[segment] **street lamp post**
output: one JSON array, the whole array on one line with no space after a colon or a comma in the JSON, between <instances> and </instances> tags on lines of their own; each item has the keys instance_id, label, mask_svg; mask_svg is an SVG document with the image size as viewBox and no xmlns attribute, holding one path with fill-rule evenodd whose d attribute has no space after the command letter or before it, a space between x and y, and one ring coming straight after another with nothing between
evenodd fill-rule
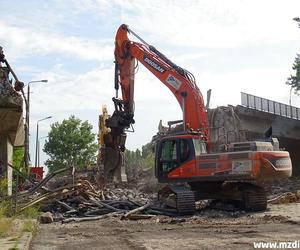
<instances>
[{"instance_id":1,"label":"street lamp post","mask_svg":"<svg viewBox=\"0 0 300 250\"><path fill-rule=\"evenodd\" d=\"M40 168L40 142L41 140L49 137L50 136L42 136L44 137L40 137L38 140L38 165Z\"/></svg>"},{"instance_id":2,"label":"street lamp post","mask_svg":"<svg viewBox=\"0 0 300 250\"><path fill-rule=\"evenodd\" d=\"M289 104L291 107L291 103L292 89L293 87L291 85L290 91Z\"/></svg>"},{"instance_id":3,"label":"street lamp post","mask_svg":"<svg viewBox=\"0 0 300 250\"><path fill-rule=\"evenodd\" d=\"M52 116L47 116L49 117L46 117L37 121L36 132L36 148L35 161L35 165L37 168L38 164L37 166L38 162L38 145L39 141L38 143L39 128L39 122L44 121L44 120L52 118Z\"/></svg>"},{"instance_id":4,"label":"street lamp post","mask_svg":"<svg viewBox=\"0 0 300 250\"><path fill-rule=\"evenodd\" d=\"M29 134L30 116L30 83L43 82L45 83L49 81L47 80L34 80L36 81L31 81L27 83L27 102L25 102L26 115L25 120L25 140L24 145L25 143L24 157L25 167L28 171L29 165L29 159L30 161L29 152Z\"/></svg>"}]
</instances>

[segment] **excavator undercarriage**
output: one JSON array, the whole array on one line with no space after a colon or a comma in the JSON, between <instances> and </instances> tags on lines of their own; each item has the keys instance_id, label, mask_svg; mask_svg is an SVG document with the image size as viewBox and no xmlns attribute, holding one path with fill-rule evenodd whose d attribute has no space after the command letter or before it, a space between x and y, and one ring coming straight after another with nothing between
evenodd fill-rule
<instances>
[{"instance_id":1,"label":"excavator undercarriage","mask_svg":"<svg viewBox=\"0 0 300 250\"><path fill-rule=\"evenodd\" d=\"M193 214L196 210L195 202L201 200L211 200L220 201L224 204L233 204L235 208L248 211L261 211L267 209L267 200L265 192L263 188L254 184L243 182L229 182L225 183L191 183L183 185L168 185L161 189L158 194L158 199L160 203L166 207L175 209L179 215Z\"/></svg>"}]
</instances>

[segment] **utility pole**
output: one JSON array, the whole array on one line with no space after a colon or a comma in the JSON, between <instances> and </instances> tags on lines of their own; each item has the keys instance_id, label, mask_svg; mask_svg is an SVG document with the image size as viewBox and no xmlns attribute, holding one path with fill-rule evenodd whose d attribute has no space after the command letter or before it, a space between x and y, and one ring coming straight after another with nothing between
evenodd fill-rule
<instances>
[{"instance_id":1,"label":"utility pole","mask_svg":"<svg viewBox=\"0 0 300 250\"><path fill-rule=\"evenodd\" d=\"M24 147L25 145L24 154L24 158L25 168L28 172L29 168L30 157L29 150L29 145L30 127L30 84L33 83L41 82L45 83L49 81L47 80L34 80L36 81L31 81L27 83L27 97L25 101L25 127L25 136ZM25 94L24 97L25 99Z\"/></svg>"},{"instance_id":2,"label":"utility pole","mask_svg":"<svg viewBox=\"0 0 300 250\"><path fill-rule=\"evenodd\" d=\"M29 154L29 119L30 113L29 115L30 109L30 85L28 82L27 91L27 102L24 103L26 104L25 107L26 111L25 118L25 143L24 141L25 147L24 152L24 156L25 168L27 172L29 168L30 155Z\"/></svg>"},{"instance_id":3,"label":"utility pole","mask_svg":"<svg viewBox=\"0 0 300 250\"><path fill-rule=\"evenodd\" d=\"M44 120L52 118L52 116L47 116L49 117L46 117L37 121L36 132L36 147L35 162L35 167L38 167L38 148L39 140L38 142L39 138L38 140L39 136L39 122L44 121Z\"/></svg>"}]
</instances>

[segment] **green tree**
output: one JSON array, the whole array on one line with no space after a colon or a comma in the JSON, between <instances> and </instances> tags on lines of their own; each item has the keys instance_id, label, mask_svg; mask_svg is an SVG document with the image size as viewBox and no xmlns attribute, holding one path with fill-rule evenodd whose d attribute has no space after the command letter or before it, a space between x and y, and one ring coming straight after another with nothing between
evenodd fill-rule
<instances>
[{"instance_id":1,"label":"green tree","mask_svg":"<svg viewBox=\"0 0 300 250\"><path fill-rule=\"evenodd\" d=\"M142 161L142 165L143 169L149 169L154 167L155 160L155 156L153 147L152 143L147 143L146 145L142 146L142 156L143 160Z\"/></svg>"},{"instance_id":2,"label":"green tree","mask_svg":"<svg viewBox=\"0 0 300 250\"><path fill-rule=\"evenodd\" d=\"M23 170L20 168L22 167L22 163L24 156L24 147L14 147L13 150L13 166L19 169L19 170Z\"/></svg>"},{"instance_id":3,"label":"green tree","mask_svg":"<svg viewBox=\"0 0 300 250\"><path fill-rule=\"evenodd\" d=\"M138 149L136 149L136 151L125 150L125 165L127 173L129 176L136 178L141 170L143 170L150 169L154 167L155 157L152 147L153 147L151 143L145 144L147 145L142 146L142 152Z\"/></svg>"},{"instance_id":4,"label":"green tree","mask_svg":"<svg viewBox=\"0 0 300 250\"><path fill-rule=\"evenodd\" d=\"M286 83L292 87L295 91L296 93L299 92L300 88L300 54L297 54L297 55L294 62L292 69L295 70L295 75L290 75ZM294 18L294 20L298 23L299 29L300 27L300 18Z\"/></svg>"},{"instance_id":5,"label":"green tree","mask_svg":"<svg viewBox=\"0 0 300 250\"><path fill-rule=\"evenodd\" d=\"M152 143L148 143L143 146L142 147L142 157L145 158L150 154L153 154L153 148Z\"/></svg>"},{"instance_id":6,"label":"green tree","mask_svg":"<svg viewBox=\"0 0 300 250\"><path fill-rule=\"evenodd\" d=\"M79 169L82 169L88 166L88 165L96 162L96 154L98 146L95 142L95 134L92 133L92 125L89 124L88 121L83 122L79 119L72 115L70 118L63 120L61 124L57 122L51 125L51 129L48 135L48 139L45 144L44 148L44 152L47 153L50 158L45 163L49 170L50 173L58 169L70 166L73 166Z\"/></svg>"}]
</instances>

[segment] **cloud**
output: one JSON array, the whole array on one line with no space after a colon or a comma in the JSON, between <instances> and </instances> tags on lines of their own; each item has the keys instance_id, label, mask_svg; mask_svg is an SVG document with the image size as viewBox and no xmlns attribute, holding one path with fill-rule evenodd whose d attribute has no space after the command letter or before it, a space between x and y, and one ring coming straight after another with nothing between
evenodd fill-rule
<instances>
[{"instance_id":1,"label":"cloud","mask_svg":"<svg viewBox=\"0 0 300 250\"><path fill-rule=\"evenodd\" d=\"M35 31L27 28L19 28L9 25L2 21L0 21L0 39L4 48L12 59L35 55L40 55L38 56L53 54L61 54L78 58L82 60L94 60L99 61L112 60L113 56L113 40L109 40L105 39L101 40L97 40L85 39L72 36L66 36Z\"/></svg>"},{"instance_id":2,"label":"cloud","mask_svg":"<svg viewBox=\"0 0 300 250\"><path fill-rule=\"evenodd\" d=\"M204 0L200 1L192 0L188 2L168 0L162 2L158 0L148 1L133 1L129 0L119 1L106 1L102 0L97 2L99 6L114 6L121 10L121 21L129 24L132 29L144 34L150 41L157 42L162 42L166 41L173 45L214 48L221 48L241 46L247 46L255 44L295 40L299 38L299 34L292 19L293 17L298 15L298 9L300 9L300 2L296 0L289 1L289 3L278 1L247 1L235 0L231 1L213 0L208 2Z\"/></svg>"},{"instance_id":3,"label":"cloud","mask_svg":"<svg viewBox=\"0 0 300 250\"><path fill-rule=\"evenodd\" d=\"M288 104L289 98L290 88L284 84L290 69L282 68L268 68L261 68L237 70L233 72L225 72L217 75L210 73L203 73L198 77L204 84L202 88L201 87L203 93L205 89L212 88L211 107L222 106L229 104L232 105L236 105L241 104L240 92L244 92L272 100ZM294 100L293 105L300 106L300 100L298 98Z\"/></svg>"},{"instance_id":4,"label":"cloud","mask_svg":"<svg viewBox=\"0 0 300 250\"><path fill-rule=\"evenodd\" d=\"M87 110L100 109L101 105L106 103L110 104L111 98L114 94L113 83L113 68L103 68L99 67L91 71L81 74L76 75L68 72L58 70L54 71L44 72L35 76L36 79L48 79L48 84L40 84L32 85L32 91L34 92L32 96L32 105L33 115L37 117L37 116L45 111L52 113L59 113L66 114L66 116L70 115L75 110Z\"/></svg>"},{"instance_id":5,"label":"cloud","mask_svg":"<svg viewBox=\"0 0 300 250\"><path fill-rule=\"evenodd\" d=\"M125 22L144 39L154 45L176 63L194 74L204 96L207 89L212 88L212 106L239 104L241 91L287 103L290 88L284 84L286 78L290 73L293 60L293 53L298 50L299 30L292 18L299 15L300 4L299 0L282 1L234 0L230 1L216 0L194 0L186 1L164 0L141 1L125 0L76 0L64 1L54 0L41 6L40 1L32 0L19 4L7 2L1 13L4 21L0 21L0 45L5 47L7 58L22 61L26 66L18 65L18 70L24 75L30 71L30 79L48 79L49 83L32 85L32 125L44 115L53 115L53 121L60 121L74 113L82 116L89 120L97 127L97 118L102 104L108 104L110 112L114 111L111 98L114 94L113 83L113 58L114 36L118 25ZM131 148L137 147L148 141L156 131L158 120L180 119L181 111L175 98L166 87L140 64L139 71L136 76L135 92L136 112L136 133L130 135L129 144ZM39 62L48 60L58 64L43 67L43 73ZM65 60L73 60L69 64ZM40 58L37 63L34 58ZM49 129L45 124L45 131ZM295 103L300 104L295 98Z\"/></svg>"},{"instance_id":6,"label":"cloud","mask_svg":"<svg viewBox=\"0 0 300 250\"><path fill-rule=\"evenodd\" d=\"M87 119L93 126L94 133L97 133L98 116L101 111L101 105L106 104L111 115L114 110L113 104L111 99L115 93L113 86L114 76L114 69L113 64L110 68L100 67L82 74L75 75L65 71L58 65L54 65L52 69L34 76L35 79L48 79L48 83L39 83L31 85L31 132L33 141L35 130L35 125L37 120L50 115L54 118L40 124L40 134L44 136L49 132L49 125L55 121L61 121L73 114L83 120ZM164 85L145 69L140 69L136 76L135 93L135 114L136 124L134 125L135 133L128 134L127 147L133 150L141 145L147 143L156 132L159 120L163 119L165 125L170 120L181 119L181 109L174 96Z\"/></svg>"}]
</instances>

